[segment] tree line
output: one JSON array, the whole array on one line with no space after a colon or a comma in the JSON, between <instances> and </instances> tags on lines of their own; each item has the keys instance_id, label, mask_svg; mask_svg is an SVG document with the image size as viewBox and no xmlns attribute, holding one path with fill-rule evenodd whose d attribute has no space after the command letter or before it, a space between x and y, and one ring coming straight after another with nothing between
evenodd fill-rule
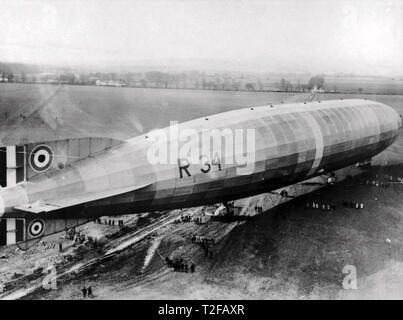
<instances>
[{"instance_id":1,"label":"tree line","mask_svg":"<svg viewBox=\"0 0 403 320\"><path fill-rule=\"evenodd\" d=\"M280 81L267 78L263 80L258 77L245 77L241 75L232 75L215 73L209 74L200 71L178 72L172 72L152 71L140 73L126 72L128 73L115 73L95 72L91 73L77 72L69 70L54 70L45 72L35 65L16 64L0 63L0 82L45 83L78 84L76 85L113 85L148 88L200 89L207 90L231 90L236 91L240 90L251 91L282 91L289 92L293 91L302 92L310 91L315 88L318 89L325 89L325 81L324 77L319 75L310 78L308 82L292 81L282 78Z\"/></svg>"}]
</instances>

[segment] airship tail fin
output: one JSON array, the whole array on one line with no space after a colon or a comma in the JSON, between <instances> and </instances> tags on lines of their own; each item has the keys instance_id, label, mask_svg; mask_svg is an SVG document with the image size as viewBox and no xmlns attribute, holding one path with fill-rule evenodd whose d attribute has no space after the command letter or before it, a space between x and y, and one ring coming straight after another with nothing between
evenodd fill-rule
<instances>
[{"instance_id":1,"label":"airship tail fin","mask_svg":"<svg viewBox=\"0 0 403 320\"><path fill-rule=\"evenodd\" d=\"M103 214L108 215L112 212L102 211L99 210L99 201L101 201L103 206L113 203L113 197L127 194L133 191L147 186L145 185L137 185L130 187L86 194L72 198L62 198L49 201L39 201L24 205L19 205L14 207L14 212L10 214L5 218L0 219L0 246L4 245L23 244L29 246L35 240L56 233L67 230L99 218ZM81 210L85 207L86 214L81 214Z\"/></svg>"}]
</instances>

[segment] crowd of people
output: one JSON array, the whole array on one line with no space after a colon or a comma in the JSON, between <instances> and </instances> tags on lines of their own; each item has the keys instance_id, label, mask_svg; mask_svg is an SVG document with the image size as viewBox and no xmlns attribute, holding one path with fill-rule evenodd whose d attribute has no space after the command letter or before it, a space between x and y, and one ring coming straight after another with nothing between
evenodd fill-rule
<instances>
[{"instance_id":1,"label":"crowd of people","mask_svg":"<svg viewBox=\"0 0 403 320\"><path fill-rule=\"evenodd\" d=\"M104 218L103 223L101 218L98 218L93 221L98 224L103 224L111 226L115 226L115 220L113 219L105 219ZM120 227L124 227L124 220L120 219L118 221L118 226Z\"/></svg>"},{"instance_id":2,"label":"crowd of people","mask_svg":"<svg viewBox=\"0 0 403 320\"><path fill-rule=\"evenodd\" d=\"M210 246L214 244L215 242L214 238L210 238L205 236L200 236L193 234L191 238L191 242L194 243L199 244L204 251L205 252L205 256L212 258L213 256L213 252L210 247Z\"/></svg>"},{"instance_id":3,"label":"crowd of people","mask_svg":"<svg viewBox=\"0 0 403 320\"><path fill-rule=\"evenodd\" d=\"M177 259L171 259L168 257L166 257L165 260L167 264L167 266L173 268L174 271L182 272L186 272L186 274L189 270L191 273L195 272L195 263L189 264L185 260L181 258Z\"/></svg>"},{"instance_id":4,"label":"crowd of people","mask_svg":"<svg viewBox=\"0 0 403 320\"><path fill-rule=\"evenodd\" d=\"M255 208L255 212L260 213L264 212L263 211L263 209L262 205L256 205Z\"/></svg>"},{"instance_id":5,"label":"crowd of people","mask_svg":"<svg viewBox=\"0 0 403 320\"><path fill-rule=\"evenodd\" d=\"M73 242L73 246L75 246L79 244L83 244L87 239L87 238L84 234L79 231L75 231L77 230L74 228L72 228L66 231L66 239L74 241ZM59 246L59 250L61 250L63 248Z\"/></svg>"},{"instance_id":6,"label":"crowd of people","mask_svg":"<svg viewBox=\"0 0 403 320\"><path fill-rule=\"evenodd\" d=\"M364 207L364 203L362 202L355 202L344 200L343 201L343 206L348 208L363 209Z\"/></svg>"},{"instance_id":7,"label":"crowd of people","mask_svg":"<svg viewBox=\"0 0 403 320\"><path fill-rule=\"evenodd\" d=\"M193 221L197 224L202 224L204 220L203 221L203 217L195 217Z\"/></svg>"},{"instance_id":8,"label":"crowd of people","mask_svg":"<svg viewBox=\"0 0 403 320\"><path fill-rule=\"evenodd\" d=\"M180 218L177 219L173 222L176 223L180 223L191 222L192 220L192 218L190 214L184 214L186 215L181 215Z\"/></svg>"},{"instance_id":9,"label":"crowd of people","mask_svg":"<svg viewBox=\"0 0 403 320\"><path fill-rule=\"evenodd\" d=\"M372 180L366 179L364 182L364 184L379 187L388 188L390 186L390 182L386 181Z\"/></svg>"},{"instance_id":10,"label":"crowd of people","mask_svg":"<svg viewBox=\"0 0 403 320\"><path fill-rule=\"evenodd\" d=\"M308 201L307 203L306 201L305 208L308 209L320 209L324 211L334 211L336 208L335 204L329 203L320 203L313 201Z\"/></svg>"},{"instance_id":11,"label":"crowd of people","mask_svg":"<svg viewBox=\"0 0 403 320\"><path fill-rule=\"evenodd\" d=\"M81 289L83 296L83 298L89 297L87 298L93 298L94 296L92 291L92 287L90 286L86 287L85 286Z\"/></svg>"},{"instance_id":12,"label":"crowd of people","mask_svg":"<svg viewBox=\"0 0 403 320\"><path fill-rule=\"evenodd\" d=\"M74 241L73 246L80 245L78 244L83 244L87 239L85 235L82 233L78 231L77 233L76 231L73 241Z\"/></svg>"},{"instance_id":13,"label":"crowd of people","mask_svg":"<svg viewBox=\"0 0 403 320\"><path fill-rule=\"evenodd\" d=\"M191 238L191 242L194 243L199 243L197 244L203 243L214 244L215 242L214 238L210 238L205 236L199 236L195 234L193 234Z\"/></svg>"}]
</instances>

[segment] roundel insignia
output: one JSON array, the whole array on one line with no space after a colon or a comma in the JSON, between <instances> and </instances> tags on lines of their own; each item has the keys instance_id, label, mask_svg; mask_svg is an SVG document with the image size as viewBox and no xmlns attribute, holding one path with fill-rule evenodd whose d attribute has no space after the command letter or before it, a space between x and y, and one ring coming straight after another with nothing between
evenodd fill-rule
<instances>
[{"instance_id":1,"label":"roundel insignia","mask_svg":"<svg viewBox=\"0 0 403 320\"><path fill-rule=\"evenodd\" d=\"M28 231L28 232L31 237L38 237L43 234L44 228L44 222L41 220L34 220L29 224Z\"/></svg>"},{"instance_id":2,"label":"roundel insignia","mask_svg":"<svg viewBox=\"0 0 403 320\"><path fill-rule=\"evenodd\" d=\"M54 155L52 150L49 146L45 145L37 145L32 151L29 158L29 162L32 169L36 172L43 172L49 169L51 166L53 162Z\"/></svg>"}]
</instances>

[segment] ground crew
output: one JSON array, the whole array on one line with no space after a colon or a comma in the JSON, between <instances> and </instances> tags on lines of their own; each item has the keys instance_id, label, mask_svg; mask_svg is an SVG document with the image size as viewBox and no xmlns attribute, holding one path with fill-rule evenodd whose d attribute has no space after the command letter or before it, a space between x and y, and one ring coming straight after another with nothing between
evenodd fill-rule
<instances>
[{"instance_id":1,"label":"ground crew","mask_svg":"<svg viewBox=\"0 0 403 320\"><path fill-rule=\"evenodd\" d=\"M93 297L92 288L90 285L87 289L87 295L90 299L91 298Z\"/></svg>"}]
</instances>

